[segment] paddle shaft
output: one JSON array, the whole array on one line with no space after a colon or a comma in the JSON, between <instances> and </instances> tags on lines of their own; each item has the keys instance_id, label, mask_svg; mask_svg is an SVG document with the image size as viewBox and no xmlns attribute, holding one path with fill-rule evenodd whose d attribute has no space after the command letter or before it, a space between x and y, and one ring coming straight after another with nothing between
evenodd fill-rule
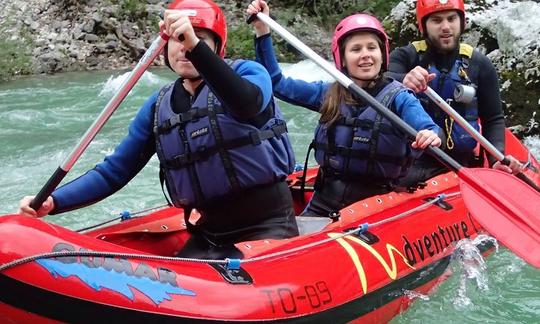
<instances>
[{"instance_id":1,"label":"paddle shaft","mask_svg":"<svg viewBox=\"0 0 540 324\"><path fill-rule=\"evenodd\" d=\"M424 93L446 113L450 116L477 141L494 157L503 164L507 165L511 162L501 152L484 137L469 123L445 101L432 89L429 86ZM532 180L522 173L519 173L515 175L537 191L540 192L540 187L535 184Z\"/></svg>"},{"instance_id":2,"label":"paddle shaft","mask_svg":"<svg viewBox=\"0 0 540 324\"><path fill-rule=\"evenodd\" d=\"M122 84L119 91L113 96L101 112L97 118L81 138L78 143L53 174L39 192L34 198L30 205L31 208L37 211L56 188L92 141L133 87L146 70L159 54L167 42L168 36L162 32L154 41L139 61L128 77Z\"/></svg>"},{"instance_id":3,"label":"paddle shaft","mask_svg":"<svg viewBox=\"0 0 540 324\"><path fill-rule=\"evenodd\" d=\"M263 13L259 12L256 16L278 34L285 39L298 50L313 61L334 78L343 86L347 88L350 92L368 102L372 108L376 110L389 120L404 133L412 139L416 137L417 131L384 106L359 86L354 83L351 79L335 68L332 64L325 60L267 15ZM457 172L462 166L456 161L449 156L442 150L436 147L429 146L425 149L430 151L438 160L450 169Z\"/></svg>"}]
</instances>

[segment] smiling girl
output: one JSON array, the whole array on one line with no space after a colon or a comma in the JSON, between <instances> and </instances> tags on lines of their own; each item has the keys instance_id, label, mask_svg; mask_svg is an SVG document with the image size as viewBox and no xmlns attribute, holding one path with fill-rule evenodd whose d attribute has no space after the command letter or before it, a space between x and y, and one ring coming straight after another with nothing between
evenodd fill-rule
<instances>
[{"instance_id":1,"label":"smiling girl","mask_svg":"<svg viewBox=\"0 0 540 324\"><path fill-rule=\"evenodd\" d=\"M283 100L319 112L321 116L312 145L315 149L315 157L320 166L313 197L301 215L308 216L326 216L352 203L371 196L392 191L398 178L406 174L410 165L428 145L438 146L442 143L438 135L440 129L425 112L417 98L400 83L383 75L388 66L389 45L387 36L379 21L375 17L365 14L356 14L345 18L336 27L332 41L332 50L336 67L347 75L358 85L413 127L419 131L415 139L409 139L374 109L360 99L356 98L337 82L307 82L283 76L277 62L270 37L270 28L257 19L253 23L257 37L255 43L257 61L265 66L272 78L274 95ZM267 2L255 0L248 7L247 14L269 13Z\"/></svg>"}]
</instances>

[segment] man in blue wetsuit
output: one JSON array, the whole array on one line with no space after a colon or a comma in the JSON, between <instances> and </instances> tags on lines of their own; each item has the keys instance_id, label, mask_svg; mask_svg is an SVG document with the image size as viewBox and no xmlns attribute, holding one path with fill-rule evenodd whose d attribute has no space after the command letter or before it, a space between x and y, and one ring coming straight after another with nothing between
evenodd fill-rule
<instances>
[{"instance_id":1,"label":"man in blue wetsuit","mask_svg":"<svg viewBox=\"0 0 540 324\"><path fill-rule=\"evenodd\" d=\"M446 139L442 146L448 154L465 166L477 166L482 163L475 151L477 143L467 132L422 93L429 85L475 128L482 131L483 136L495 146L499 151L504 152L505 140L505 126L500 97L497 73L491 61L484 55L469 45L458 41L465 27L465 13L463 0L418 0L416 6L418 27L425 39L394 50L390 56L389 75L417 93L425 109L437 124L445 131ZM402 185L411 186L438 174L449 171L429 154L425 154L416 161L407 177L399 181ZM507 167L488 155L489 164L494 168L514 173L519 173L523 165L511 156L506 156L510 163ZM454 96L456 88L458 96Z\"/></svg>"},{"instance_id":2,"label":"man in blue wetsuit","mask_svg":"<svg viewBox=\"0 0 540 324\"><path fill-rule=\"evenodd\" d=\"M252 61L239 60L232 62L224 60L227 33L224 15L220 8L210 0L180 0L172 3L160 23L161 29L170 36L165 52L167 65L180 76L177 80L149 98L132 121L127 135L110 156L87 173L54 191L37 212L28 207L32 197L22 198L19 213L35 217L65 212L94 203L114 193L128 183L146 164L156 152L160 161L161 177L164 181L173 204L185 209L187 227L193 235L177 256L207 258L239 257L241 253L234 247L234 243L247 240L288 238L298 234L290 191L284 179L292 172L294 161L293 151L286 133L287 129L280 110L273 100L271 80L264 67ZM192 208L196 208L202 216L196 224L189 223L189 216Z\"/></svg>"}]
</instances>

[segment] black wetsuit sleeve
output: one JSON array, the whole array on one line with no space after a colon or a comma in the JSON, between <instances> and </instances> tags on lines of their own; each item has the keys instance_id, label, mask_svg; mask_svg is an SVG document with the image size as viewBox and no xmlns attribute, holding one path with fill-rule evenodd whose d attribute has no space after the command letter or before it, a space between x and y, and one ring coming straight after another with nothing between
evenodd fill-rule
<instances>
[{"instance_id":1,"label":"black wetsuit sleeve","mask_svg":"<svg viewBox=\"0 0 540 324\"><path fill-rule=\"evenodd\" d=\"M500 151L504 154L505 136L505 122L501 102L497 72L489 59L480 53L479 64L478 93L478 112L482 127L482 135ZM490 165L492 165L496 160L488 154ZM474 54L479 55L479 53Z\"/></svg>"},{"instance_id":2,"label":"black wetsuit sleeve","mask_svg":"<svg viewBox=\"0 0 540 324\"><path fill-rule=\"evenodd\" d=\"M192 62L194 66L215 94L229 110L234 117L243 120L249 119L254 117L259 113L263 98L261 91L257 86L240 76L222 59L211 50L203 41L199 41L193 50L186 53L186 57Z\"/></svg>"},{"instance_id":3,"label":"black wetsuit sleeve","mask_svg":"<svg viewBox=\"0 0 540 324\"><path fill-rule=\"evenodd\" d=\"M400 47L394 50L390 53L389 66L388 72L386 74L390 77L400 82L402 82L406 74L414 68L417 64L417 55L415 55L416 51L412 48L413 53L411 53L411 49L412 45L407 45L409 46Z\"/></svg>"}]
</instances>

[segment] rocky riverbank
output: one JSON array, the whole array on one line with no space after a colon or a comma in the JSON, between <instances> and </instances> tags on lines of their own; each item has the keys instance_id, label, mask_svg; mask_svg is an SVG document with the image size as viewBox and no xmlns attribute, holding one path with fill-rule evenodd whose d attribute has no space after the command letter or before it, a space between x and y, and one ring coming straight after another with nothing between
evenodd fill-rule
<instances>
[{"instance_id":1,"label":"rocky riverbank","mask_svg":"<svg viewBox=\"0 0 540 324\"><path fill-rule=\"evenodd\" d=\"M95 70L127 68L137 61L145 51L157 34L159 17L166 5L165 1L155 0L133 1L87 0L80 1L56 0L3 0L0 9L1 32L7 36L9 41L17 42L24 54L29 55L31 61L26 70L20 72L33 74L85 70ZM244 32L249 32L249 28L245 23L245 2L227 1L217 1L228 15L229 34L239 27ZM321 45L320 39L331 39L328 32L324 37L315 36L316 42L307 41L317 49L328 48L325 44ZM161 66L164 60L158 60L154 63ZM313 32L324 33L324 31L313 28ZM240 54L233 51L232 56Z\"/></svg>"},{"instance_id":2,"label":"rocky riverbank","mask_svg":"<svg viewBox=\"0 0 540 324\"><path fill-rule=\"evenodd\" d=\"M0 4L0 32L4 37L5 65L9 75L49 73L82 70L104 70L130 67L138 60L157 34L157 22L166 2L158 0L3 0ZM494 62L500 74L502 95L506 103L506 115L509 125L514 125L517 131L524 135L538 134L540 129L536 121L540 103L540 63L539 58L540 24L534 22L540 13L540 5L537 1L487 0L467 1L468 30L463 39L485 52ZM330 59L331 32L319 24L317 17L308 17L302 9L280 8L277 1L271 10L277 20L317 52ZM246 1L228 0L218 1L228 17L229 35L228 54L233 57L237 56L248 57L252 55L251 30L244 22ZM418 38L414 14L414 0L403 0L395 7L385 20L385 25L393 41L392 46L402 45ZM295 55L287 54L285 41L280 40L281 59L289 59ZM164 64L162 58L154 64ZM4 67L0 61L0 71Z\"/></svg>"},{"instance_id":3,"label":"rocky riverbank","mask_svg":"<svg viewBox=\"0 0 540 324\"><path fill-rule=\"evenodd\" d=\"M109 69L124 68L129 66L142 55L156 33L158 16L162 9L161 0L148 0L144 8L127 7L107 1L94 0L82 1L63 1L31 0L27 1L3 0L0 19L9 25L7 32L12 40L28 44L32 61L29 69L31 73L50 73L79 70Z\"/></svg>"}]
</instances>

